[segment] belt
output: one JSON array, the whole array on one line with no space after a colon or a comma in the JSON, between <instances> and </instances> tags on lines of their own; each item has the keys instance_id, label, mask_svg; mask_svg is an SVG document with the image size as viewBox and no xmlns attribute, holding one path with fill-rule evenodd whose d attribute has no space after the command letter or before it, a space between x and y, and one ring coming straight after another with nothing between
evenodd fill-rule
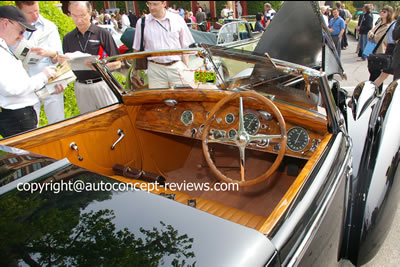
<instances>
[{"instance_id":1,"label":"belt","mask_svg":"<svg viewBox=\"0 0 400 267\"><path fill-rule=\"evenodd\" d=\"M17 111L20 110L29 109L33 109L33 106L27 106L22 108L16 109L8 109L0 107L0 113L4 112L4 113Z\"/></svg>"},{"instance_id":2,"label":"belt","mask_svg":"<svg viewBox=\"0 0 400 267\"><path fill-rule=\"evenodd\" d=\"M78 80L79 83L90 84L96 83L101 81L104 79L100 77L98 78L92 79L82 80Z\"/></svg>"},{"instance_id":3,"label":"belt","mask_svg":"<svg viewBox=\"0 0 400 267\"><path fill-rule=\"evenodd\" d=\"M176 60L166 63L157 62L152 60L149 60L150 62L161 65L166 66L170 66L178 62L178 60Z\"/></svg>"}]
</instances>

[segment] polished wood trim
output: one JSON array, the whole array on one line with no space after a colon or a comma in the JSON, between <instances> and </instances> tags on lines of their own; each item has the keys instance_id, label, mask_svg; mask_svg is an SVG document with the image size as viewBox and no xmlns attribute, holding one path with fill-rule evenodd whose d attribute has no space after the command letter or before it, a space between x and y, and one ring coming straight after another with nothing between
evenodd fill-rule
<instances>
[{"instance_id":1,"label":"polished wood trim","mask_svg":"<svg viewBox=\"0 0 400 267\"><path fill-rule=\"evenodd\" d=\"M316 163L325 149L333 134L326 134L311 158L308 161L302 170L288 190L260 229L258 229L261 233L265 234L269 234L287 210L293 201L300 190L308 176L310 174Z\"/></svg>"},{"instance_id":2,"label":"polished wood trim","mask_svg":"<svg viewBox=\"0 0 400 267\"><path fill-rule=\"evenodd\" d=\"M9 138L0 140L0 144L10 146L26 149L42 145L69 135L69 136L79 134L83 132L95 129L107 128L116 119L126 114L126 110L124 109L124 105L118 104L85 114L54 124L44 127L22 134ZM82 122L86 126L82 128ZM43 138L43 134L46 134L46 138ZM89 120L89 124L85 123ZM68 133L64 132L68 129Z\"/></svg>"},{"instance_id":3,"label":"polished wood trim","mask_svg":"<svg viewBox=\"0 0 400 267\"><path fill-rule=\"evenodd\" d=\"M115 105L62 122L11 138L2 140L1 144L12 146L57 159L68 158L71 163L76 165L104 175L112 175L112 165L116 163L132 167L139 168L142 166L142 149L139 145L136 131L133 126L129 117L128 110L124 105ZM111 145L114 144L119 137L118 132L119 129L123 130L125 137L116 145L115 149L111 150ZM79 151L79 155L84 160L78 160L78 155L76 151L72 150L70 146L73 141L78 147Z\"/></svg>"},{"instance_id":4,"label":"polished wood trim","mask_svg":"<svg viewBox=\"0 0 400 267\"><path fill-rule=\"evenodd\" d=\"M217 102L227 95L234 93L234 92L223 90L209 90L187 89L178 90L170 89L166 89L164 90L158 90L138 91L124 95L123 98L123 102L127 105L158 104L163 103L163 101L167 99L173 99L179 102ZM322 115L297 107L278 102L279 101L273 101L280 111L285 119L286 122L290 122L294 124L301 125L307 128L312 129L318 133L324 135L327 131L327 119ZM264 105L255 100L249 100L247 108L262 109Z\"/></svg>"}]
</instances>

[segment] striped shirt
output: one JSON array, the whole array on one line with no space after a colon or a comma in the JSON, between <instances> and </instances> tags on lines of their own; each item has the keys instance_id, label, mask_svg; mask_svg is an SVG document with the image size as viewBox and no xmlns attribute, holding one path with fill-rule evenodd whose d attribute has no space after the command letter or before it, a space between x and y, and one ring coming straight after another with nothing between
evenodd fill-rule
<instances>
[{"instance_id":1,"label":"striped shirt","mask_svg":"<svg viewBox=\"0 0 400 267\"><path fill-rule=\"evenodd\" d=\"M146 16L144 35L144 51L165 50L170 50L184 48L188 48L190 44L194 43L194 40L183 18L177 14L167 11L164 18L160 20L157 19L150 14ZM141 23L142 19L139 19L136 26L135 36L133 45L133 49L140 51L141 33ZM148 59L163 63L167 63L176 60L181 60L181 56L167 56L163 57L149 57Z\"/></svg>"}]
</instances>

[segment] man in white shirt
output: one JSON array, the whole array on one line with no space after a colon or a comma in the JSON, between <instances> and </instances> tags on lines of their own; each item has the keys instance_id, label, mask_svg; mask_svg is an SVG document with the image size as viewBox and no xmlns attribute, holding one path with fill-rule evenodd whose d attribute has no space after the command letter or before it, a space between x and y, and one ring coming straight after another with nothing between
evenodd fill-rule
<instances>
[{"instance_id":1,"label":"man in white shirt","mask_svg":"<svg viewBox=\"0 0 400 267\"><path fill-rule=\"evenodd\" d=\"M169 49L173 49L188 48L190 44L195 42L184 20L177 14L167 11L166 6L166 1L146 1L149 8L150 14L145 17L144 40L144 51L149 51ZM184 73L188 65L188 56L179 56L150 57L148 59L148 66L149 88L170 88L176 86L184 86L185 82ZM134 51L140 51L141 37L141 26L142 18L137 22L133 47ZM144 86L133 69L133 84L137 87Z\"/></svg>"},{"instance_id":2,"label":"man in white shirt","mask_svg":"<svg viewBox=\"0 0 400 267\"><path fill-rule=\"evenodd\" d=\"M47 67L41 72L31 77L26 73L21 61L10 51L9 47L15 45L17 41L22 40L25 30L32 31L36 30L35 27L29 24L21 11L12 6L0 6L0 105L0 133L4 138L25 131L35 128L37 124L37 117L33 105L38 102L38 98L34 92L34 90L42 88L55 73L55 67ZM59 90L64 88L57 88Z\"/></svg>"},{"instance_id":3,"label":"man in white shirt","mask_svg":"<svg viewBox=\"0 0 400 267\"><path fill-rule=\"evenodd\" d=\"M36 64L29 65L28 74L31 76L41 72L46 66L54 66L57 62L58 54L62 54L62 46L57 26L52 22L39 15L39 5L38 1L16 1L16 6L21 10L28 22L30 24L34 25L37 30L34 32L25 32L24 37L35 48L31 50L44 57L41 61ZM42 100L47 118L49 124L64 120L65 119L64 110L64 96L61 94L52 94ZM38 117L39 122L41 108L41 104L39 101L34 107Z\"/></svg>"},{"instance_id":4,"label":"man in white shirt","mask_svg":"<svg viewBox=\"0 0 400 267\"><path fill-rule=\"evenodd\" d=\"M128 16L123 10L122 15L122 27L121 31L124 32L129 26L130 28L130 21Z\"/></svg>"},{"instance_id":5,"label":"man in white shirt","mask_svg":"<svg viewBox=\"0 0 400 267\"><path fill-rule=\"evenodd\" d=\"M266 28L268 27L273 18L276 13L276 12L272 7L270 3L265 3L264 5L265 13L264 17L265 27Z\"/></svg>"}]
</instances>

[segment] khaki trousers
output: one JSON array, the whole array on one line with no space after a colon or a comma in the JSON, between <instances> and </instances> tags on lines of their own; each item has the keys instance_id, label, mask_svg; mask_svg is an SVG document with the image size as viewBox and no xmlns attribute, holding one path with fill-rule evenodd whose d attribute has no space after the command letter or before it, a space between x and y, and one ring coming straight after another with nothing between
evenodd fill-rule
<instances>
[{"instance_id":1,"label":"khaki trousers","mask_svg":"<svg viewBox=\"0 0 400 267\"><path fill-rule=\"evenodd\" d=\"M182 88L190 83L188 75L186 71L187 67L181 60L169 66L160 65L149 61L148 64L148 70L147 75L148 73L149 89L160 88L173 88L175 85Z\"/></svg>"},{"instance_id":2,"label":"khaki trousers","mask_svg":"<svg viewBox=\"0 0 400 267\"><path fill-rule=\"evenodd\" d=\"M101 108L118 102L117 98L105 82L103 81L91 84L87 84L76 81L75 84L75 94L77 102L78 107L81 113L81 114Z\"/></svg>"}]
</instances>

